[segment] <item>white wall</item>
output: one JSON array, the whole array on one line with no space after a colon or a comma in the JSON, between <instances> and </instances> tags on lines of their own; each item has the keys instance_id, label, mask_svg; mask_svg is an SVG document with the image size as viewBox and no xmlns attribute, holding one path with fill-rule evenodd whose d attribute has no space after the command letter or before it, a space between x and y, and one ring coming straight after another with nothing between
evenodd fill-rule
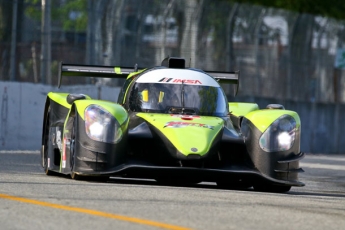
<instances>
[{"instance_id":1,"label":"white wall","mask_svg":"<svg viewBox=\"0 0 345 230\"><path fill-rule=\"evenodd\" d=\"M42 129L42 124L44 108L47 93L51 91L75 93L85 93L93 98L113 101L116 102L121 88L115 88L103 86L101 87L92 85L74 86L63 86L59 89L56 87L39 84L11 82L6 82L0 81L0 150L39 150L41 141Z\"/></svg>"},{"instance_id":2,"label":"white wall","mask_svg":"<svg viewBox=\"0 0 345 230\"><path fill-rule=\"evenodd\" d=\"M38 84L11 82L0 82L0 150L39 150L41 141L42 123L45 101L47 93L51 91L78 93L83 93L95 98L113 101L117 101L120 88L100 87L92 85L74 86L62 86L61 90L55 87ZM236 101L245 101L258 103L261 108L265 108L267 104L272 103L283 104L286 109L295 111L300 115L302 126L301 151L312 153L345 153L345 139L343 133L345 129L345 120L342 118L345 113L345 104L315 103L291 101L254 97L235 97Z\"/></svg>"}]
</instances>

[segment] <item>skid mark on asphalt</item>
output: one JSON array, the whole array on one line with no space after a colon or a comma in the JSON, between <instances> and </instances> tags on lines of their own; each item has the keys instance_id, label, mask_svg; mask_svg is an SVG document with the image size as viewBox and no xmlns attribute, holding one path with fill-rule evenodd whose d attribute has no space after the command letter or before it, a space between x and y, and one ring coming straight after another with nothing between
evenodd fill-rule
<instances>
[{"instance_id":1,"label":"skid mark on asphalt","mask_svg":"<svg viewBox=\"0 0 345 230\"><path fill-rule=\"evenodd\" d=\"M125 216L109 213L94 210L75 207L62 205L46 202L30 199L20 197L12 196L4 194L0 194L0 198L26 203L36 205L53 208L58 209L75 212L87 214L95 216L103 217L108 218L115 219L128 222L145 225L152 226L164 229L177 230L192 230L191 228L187 228L179 226L172 225L154 221L136 218L134 217Z\"/></svg>"}]
</instances>

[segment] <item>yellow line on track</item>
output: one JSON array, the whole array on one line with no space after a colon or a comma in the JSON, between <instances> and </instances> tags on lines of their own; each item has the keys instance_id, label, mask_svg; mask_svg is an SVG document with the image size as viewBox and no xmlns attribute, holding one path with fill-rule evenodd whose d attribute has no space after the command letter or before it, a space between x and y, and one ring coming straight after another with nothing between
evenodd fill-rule
<instances>
[{"instance_id":1,"label":"yellow line on track","mask_svg":"<svg viewBox=\"0 0 345 230\"><path fill-rule=\"evenodd\" d=\"M17 201L32 204L47 207L64 210L81 213L108 218L135 223L145 225L152 226L165 229L176 230L190 230L192 229L188 228L167 224L153 221L149 220L141 219L133 217L118 215L94 210L75 207L62 205L46 202L35 200L20 197L12 196L4 194L0 194L0 198L5 199Z\"/></svg>"}]
</instances>

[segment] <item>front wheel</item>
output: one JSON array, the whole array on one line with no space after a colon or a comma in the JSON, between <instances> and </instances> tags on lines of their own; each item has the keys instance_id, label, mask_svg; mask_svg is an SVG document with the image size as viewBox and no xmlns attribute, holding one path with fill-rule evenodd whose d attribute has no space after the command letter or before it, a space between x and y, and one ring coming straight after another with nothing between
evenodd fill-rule
<instances>
[{"instance_id":1,"label":"front wheel","mask_svg":"<svg viewBox=\"0 0 345 230\"><path fill-rule=\"evenodd\" d=\"M70 149L70 161L71 173L70 175L72 179L79 180L83 177L81 176L80 176L73 170L75 170L76 156L76 145L77 137L76 139L77 125L77 118L74 118L73 123L73 125L71 134Z\"/></svg>"},{"instance_id":2,"label":"front wheel","mask_svg":"<svg viewBox=\"0 0 345 230\"><path fill-rule=\"evenodd\" d=\"M44 128L43 140L43 144L41 149L42 165L44 169L45 174L48 175L53 175L53 171L49 170L49 161L50 159L48 158L49 146L49 137L51 136L50 133L50 106L49 106L47 111L45 123Z\"/></svg>"}]
</instances>

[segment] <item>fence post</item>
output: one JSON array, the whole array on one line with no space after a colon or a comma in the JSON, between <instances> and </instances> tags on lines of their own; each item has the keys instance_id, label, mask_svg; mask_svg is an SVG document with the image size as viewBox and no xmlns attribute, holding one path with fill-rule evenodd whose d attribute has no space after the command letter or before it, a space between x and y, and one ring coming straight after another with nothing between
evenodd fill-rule
<instances>
[{"instance_id":1,"label":"fence post","mask_svg":"<svg viewBox=\"0 0 345 230\"><path fill-rule=\"evenodd\" d=\"M13 0L13 5L12 24L11 38L10 65L10 79L11 81L15 81L16 79L16 55L17 29L17 9L18 4L17 0Z\"/></svg>"}]
</instances>

